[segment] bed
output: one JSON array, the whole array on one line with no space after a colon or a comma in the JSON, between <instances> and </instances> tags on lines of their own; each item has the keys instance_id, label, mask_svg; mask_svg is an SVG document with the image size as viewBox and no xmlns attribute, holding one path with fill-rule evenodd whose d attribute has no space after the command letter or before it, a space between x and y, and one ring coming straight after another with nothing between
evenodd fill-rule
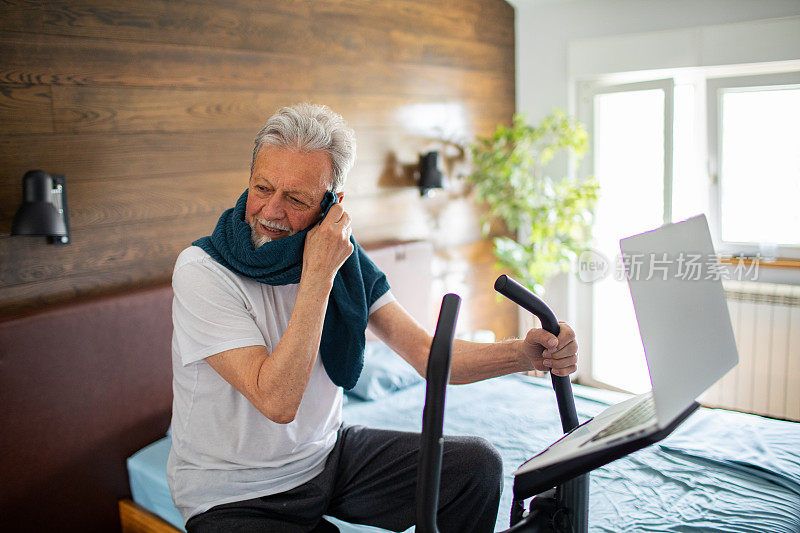
<instances>
[{"instance_id":1,"label":"bed","mask_svg":"<svg viewBox=\"0 0 800 533\"><path fill-rule=\"evenodd\" d=\"M591 479L590 508L590 532L656 531L796 532L800 530L800 434L797 424L728 411L702 409L668 439L595 471ZM486 437L503 455L505 483L496 529L508 528L514 468L558 437L561 428L550 380L522 375L511 375L474 384L448 387L444 432L451 434L476 434ZM365 372L343 410L344 423L407 430L420 430L425 385L413 371L377 341L369 345ZM128 464L134 501L180 528L182 522L170 499L164 471L170 442L167 436L130 457ZM580 417L584 419L627 396L574 385L576 405ZM344 533L383 531L376 528L351 525L332 519Z\"/></svg>"},{"instance_id":2,"label":"bed","mask_svg":"<svg viewBox=\"0 0 800 533\"><path fill-rule=\"evenodd\" d=\"M800 532L800 424L774 420L729 411L702 409L666 440L593 472L590 487L590 532L661 531ZM505 484L495 529L508 528L514 469L560 436L560 422L549 378L511 375L473 384L448 387L444 432L451 434L481 435L493 443L503 457ZM376 427L420 431L426 385L414 370L375 338L370 338L365 356L365 368L355 388L344 396L343 422ZM127 463L133 499L143 513L151 512L178 528L183 524L171 501L165 479L165 466L170 444L168 435L130 457ZM434 319L428 295L426 262L430 260L422 246L398 254L390 250L371 254L388 275L394 290L404 305L430 326ZM575 385L574 390L578 413L582 420L627 397L623 394ZM330 518L344 533L383 531L372 527L349 524ZM491 341L491 332L462 332L458 336Z\"/></svg>"}]
</instances>

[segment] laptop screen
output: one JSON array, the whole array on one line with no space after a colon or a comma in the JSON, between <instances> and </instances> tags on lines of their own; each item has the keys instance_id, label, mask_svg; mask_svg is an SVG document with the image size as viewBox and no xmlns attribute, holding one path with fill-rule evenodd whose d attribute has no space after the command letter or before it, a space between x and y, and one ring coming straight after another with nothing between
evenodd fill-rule
<instances>
[{"instance_id":1,"label":"laptop screen","mask_svg":"<svg viewBox=\"0 0 800 533\"><path fill-rule=\"evenodd\" d=\"M628 282L649 369L659 426L668 424L701 394L737 364L738 356L722 281L722 267L717 263L705 214L678 223L668 224L658 229L620 240Z\"/></svg>"}]
</instances>

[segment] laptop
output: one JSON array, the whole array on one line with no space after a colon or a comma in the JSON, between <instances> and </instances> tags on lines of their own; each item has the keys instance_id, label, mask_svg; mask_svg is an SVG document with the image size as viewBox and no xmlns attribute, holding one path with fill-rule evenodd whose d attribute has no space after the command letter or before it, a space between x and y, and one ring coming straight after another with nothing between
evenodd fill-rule
<instances>
[{"instance_id":1,"label":"laptop","mask_svg":"<svg viewBox=\"0 0 800 533\"><path fill-rule=\"evenodd\" d=\"M536 494L566 480L600 466L664 438L700 406L694 400L738 363L738 355L725 296L721 281L722 272L716 260L706 217L699 216L620 240L620 247L652 385L652 390L610 407L576 428L539 454L520 466L515 473L515 490Z\"/></svg>"}]
</instances>

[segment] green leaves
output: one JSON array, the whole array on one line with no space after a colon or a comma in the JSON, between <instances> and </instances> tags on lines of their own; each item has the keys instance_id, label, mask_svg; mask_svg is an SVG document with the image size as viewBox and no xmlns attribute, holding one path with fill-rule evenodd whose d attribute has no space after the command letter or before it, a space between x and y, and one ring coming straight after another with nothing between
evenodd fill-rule
<instances>
[{"instance_id":1,"label":"green leaves","mask_svg":"<svg viewBox=\"0 0 800 533\"><path fill-rule=\"evenodd\" d=\"M547 164L562 151L573 157L580 158L588 147L588 135L581 123L563 111L557 110L535 127L527 124L523 115L515 113L511 128L500 125L492 136L478 139L470 147L473 157L474 171L466 178L474 184L477 198L489 204L489 217L500 217L508 228L519 236L516 240L507 238L495 238L495 253L501 266L511 269L513 275L530 288L541 291L544 283L555 274L568 270L572 262L587 247L598 190L597 182L592 177L579 183L568 178L554 179L544 174ZM484 220L484 230L489 229Z\"/></svg>"}]
</instances>

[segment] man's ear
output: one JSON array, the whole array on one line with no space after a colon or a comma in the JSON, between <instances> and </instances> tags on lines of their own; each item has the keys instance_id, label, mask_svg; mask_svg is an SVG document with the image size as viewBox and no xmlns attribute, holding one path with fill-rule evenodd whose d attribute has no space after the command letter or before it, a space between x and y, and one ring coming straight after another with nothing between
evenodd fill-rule
<instances>
[{"instance_id":1,"label":"man's ear","mask_svg":"<svg viewBox=\"0 0 800 533\"><path fill-rule=\"evenodd\" d=\"M338 192L340 193L335 193L337 198L337 203L341 203L343 201L344 193L342 192Z\"/></svg>"}]
</instances>

